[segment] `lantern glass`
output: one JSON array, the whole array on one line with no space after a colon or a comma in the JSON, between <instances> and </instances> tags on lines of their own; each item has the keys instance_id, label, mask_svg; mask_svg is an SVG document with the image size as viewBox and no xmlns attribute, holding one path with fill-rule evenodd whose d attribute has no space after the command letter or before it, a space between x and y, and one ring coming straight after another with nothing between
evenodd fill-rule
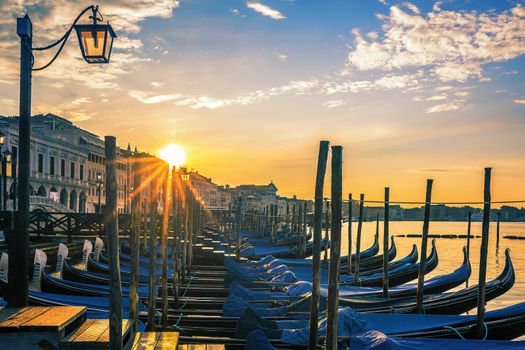
<instances>
[{"instance_id":1,"label":"lantern glass","mask_svg":"<svg viewBox=\"0 0 525 350\"><path fill-rule=\"evenodd\" d=\"M91 63L109 63L112 48L113 40L116 36L110 24L84 24L82 25L75 25L75 29L76 29L82 54L86 62Z\"/></svg>"}]
</instances>

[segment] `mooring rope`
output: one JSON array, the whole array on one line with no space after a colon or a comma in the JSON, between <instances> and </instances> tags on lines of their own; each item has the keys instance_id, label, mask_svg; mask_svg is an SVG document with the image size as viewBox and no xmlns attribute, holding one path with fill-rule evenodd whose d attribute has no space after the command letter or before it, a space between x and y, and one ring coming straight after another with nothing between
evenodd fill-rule
<instances>
[{"instance_id":1,"label":"mooring rope","mask_svg":"<svg viewBox=\"0 0 525 350\"><path fill-rule=\"evenodd\" d=\"M187 292L191 286L192 281L194 277L194 273L193 275L191 275L187 285L181 297L183 297L184 298L186 296ZM183 314L182 312L181 312L178 319L174 325L174 327L176 327L182 331L183 329L178 326L178 325L182 318ZM179 309L182 310L187 304L189 300L189 298L186 298L185 302L183 304Z\"/></svg>"}]
</instances>

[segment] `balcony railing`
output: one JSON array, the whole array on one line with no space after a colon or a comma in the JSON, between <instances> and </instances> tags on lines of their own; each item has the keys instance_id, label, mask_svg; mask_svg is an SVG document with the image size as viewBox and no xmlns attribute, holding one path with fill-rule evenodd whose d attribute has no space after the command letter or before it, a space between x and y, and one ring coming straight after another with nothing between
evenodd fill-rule
<instances>
[{"instance_id":1,"label":"balcony railing","mask_svg":"<svg viewBox=\"0 0 525 350\"><path fill-rule=\"evenodd\" d=\"M53 211L68 212L72 212L72 210L68 208L69 207L63 205L58 201L56 201L50 198L39 196L30 196L30 206L40 206L49 207L53 208ZM8 200L7 202L7 206L6 210L11 211L13 210L13 200Z\"/></svg>"}]
</instances>

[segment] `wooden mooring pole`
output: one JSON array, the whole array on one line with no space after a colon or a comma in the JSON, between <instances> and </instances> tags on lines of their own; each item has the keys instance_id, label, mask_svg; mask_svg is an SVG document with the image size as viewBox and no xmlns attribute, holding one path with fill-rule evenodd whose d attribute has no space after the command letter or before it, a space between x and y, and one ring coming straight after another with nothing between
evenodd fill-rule
<instances>
[{"instance_id":1,"label":"wooden mooring pole","mask_svg":"<svg viewBox=\"0 0 525 350\"><path fill-rule=\"evenodd\" d=\"M326 171L329 141L321 141L319 150L315 190L314 215L313 235L312 276L312 297L310 309L309 349L316 349L318 341L318 323L319 311L320 289L320 279L321 249L322 229L323 207L323 188Z\"/></svg>"},{"instance_id":2,"label":"wooden mooring pole","mask_svg":"<svg viewBox=\"0 0 525 350\"><path fill-rule=\"evenodd\" d=\"M325 222L325 232L324 241L325 245L324 250L324 254L323 258L324 262L327 262L328 258L329 237L330 223L330 203L327 199L326 203Z\"/></svg>"},{"instance_id":3,"label":"wooden mooring pole","mask_svg":"<svg viewBox=\"0 0 525 350\"><path fill-rule=\"evenodd\" d=\"M112 136L105 136L106 198L105 223L109 255L110 287L109 299L110 313L110 328L109 333L110 337L110 348L118 350L123 348L122 329L122 292L120 272L119 251L117 200L117 153L116 138Z\"/></svg>"},{"instance_id":4,"label":"wooden mooring pole","mask_svg":"<svg viewBox=\"0 0 525 350\"><path fill-rule=\"evenodd\" d=\"M426 270L427 247L429 228L430 215L431 203L431 199L433 180L431 179L427 179L425 204L424 217L422 237L421 248L421 254L419 270L417 287L416 304L416 313L423 313L424 282Z\"/></svg>"},{"instance_id":5,"label":"wooden mooring pole","mask_svg":"<svg viewBox=\"0 0 525 350\"><path fill-rule=\"evenodd\" d=\"M386 186L384 193L384 202L385 200L384 209L384 223L383 246L383 297L387 298L388 296L389 281L388 272L388 261L389 239L389 205L390 189Z\"/></svg>"},{"instance_id":6,"label":"wooden mooring pole","mask_svg":"<svg viewBox=\"0 0 525 350\"><path fill-rule=\"evenodd\" d=\"M472 213L473 212L469 211L468 216L467 236L467 261L470 261L470 249L471 231L471 223ZM466 284L467 289L469 285L469 277L467 277Z\"/></svg>"},{"instance_id":7,"label":"wooden mooring pole","mask_svg":"<svg viewBox=\"0 0 525 350\"><path fill-rule=\"evenodd\" d=\"M298 259L302 257L302 212L303 211L301 203L299 203L298 206L297 231L296 229L297 239L296 255Z\"/></svg>"},{"instance_id":8,"label":"wooden mooring pole","mask_svg":"<svg viewBox=\"0 0 525 350\"><path fill-rule=\"evenodd\" d=\"M149 226L149 242L148 246L149 252L149 276L148 319L148 328L154 330L155 328L155 322L156 314L155 303L157 292L156 282L157 240L157 208L158 204L157 199L158 189L158 179L154 178L150 183L149 201L150 205L149 212L150 219Z\"/></svg>"},{"instance_id":9,"label":"wooden mooring pole","mask_svg":"<svg viewBox=\"0 0 525 350\"><path fill-rule=\"evenodd\" d=\"M356 256L355 263L354 280L354 284L358 285L359 283L360 256L361 250L361 242L362 228L364 208L364 198L365 198L364 194L360 194L360 198L359 213L357 233L356 244Z\"/></svg>"},{"instance_id":10,"label":"wooden mooring pole","mask_svg":"<svg viewBox=\"0 0 525 350\"><path fill-rule=\"evenodd\" d=\"M308 202L304 201L303 206L303 221L302 240L301 244L302 248L302 258L305 258L306 254L306 250L307 232L307 203Z\"/></svg>"},{"instance_id":11,"label":"wooden mooring pole","mask_svg":"<svg viewBox=\"0 0 525 350\"><path fill-rule=\"evenodd\" d=\"M178 192L178 173L174 165L171 172L171 203L173 219L173 241L172 258L173 264L172 268L173 272L173 280L174 298L176 303L178 301L179 289L179 269L180 267L178 262L180 253L180 225L181 219L179 214L180 200L180 195Z\"/></svg>"},{"instance_id":12,"label":"wooden mooring pole","mask_svg":"<svg viewBox=\"0 0 525 350\"><path fill-rule=\"evenodd\" d=\"M236 219L236 234L237 232L236 239L236 246L235 251L237 261L238 260L240 260L240 255L241 235L242 215L242 196L238 196L238 203Z\"/></svg>"},{"instance_id":13,"label":"wooden mooring pole","mask_svg":"<svg viewBox=\"0 0 525 350\"><path fill-rule=\"evenodd\" d=\"M130 300L130 317L133 321L133 328L136 332L138 329L138 306L139 300L138 289L140 246L140 229L141 221L140 206L141 176L140 177L141 169L140 162L137 154L132 155L133 177L133 189L131 195L131 235L130 239L131 259L130 264L131 262L130 290L129 294Z\"/></svg>"},{"instance_id":14,"label":"wooden mooring pole","mask_svg":"<svg viewBox=\"0 0 525 350\"><path fill-rule=\"evenodd\" d=\"M163 211L161 233L161 243L162 249L161 253L162 263L161 290L162 307L161 324L164 328L168 323L168 231L170 208L170 189L169 168L166 164L162 173Z\"/></svg>"},{"instance_id":15,"label":"wooden mooring pole","mask_svg":"<svg viewBox=\"0 0 525 350\"><path fill-rule=\"evenodd\" d=\"M486 330L484 329L485 299L486 276L488 248L489 232L491 204L491 168L485 168L484 191L484 205L483 210L482 233L482 239L480 253L479 280L478 283L477 324L476 331L478 339L483 339L486 335Z\"/></svg>"},{"instance_id":16,"label":"wooden mooring pole","mask_svg":"<svg viewBox=\"0 0 525 350\"><path fill-rule=\"evenodd\" d=\"M348 266L347 268L348 270L347 274L350 275L352 274L352 206L353 202L352 193L349 193L349 197L348 218Z\"/></svg>"},{"instance_id":17,"label":"wooden mooring pole","mask_svg":"<svg viewBox=\"0 0 525 350\"><path fill-rule=\"evenodd\" d=\"M496 240L496 247L499 247L500 235L500 216L501 212L499 210L497 213L497 218L496 235L497 235Z\"/></svg>"},{"instance_id":18,"label":"wooden mooring pole","mask_svg":"<svg viewBox=\"0 0 525 350\"><path fill-rule=\"evenodd\" d=\"M331 245L330 252L329 277L328 295L327 316L326 350L334 350L338 348L338 311L340 262L341 240L342 206L342 146L332 146L332 176L331 191L332 213Z\"/></svg>"}]
</instances>

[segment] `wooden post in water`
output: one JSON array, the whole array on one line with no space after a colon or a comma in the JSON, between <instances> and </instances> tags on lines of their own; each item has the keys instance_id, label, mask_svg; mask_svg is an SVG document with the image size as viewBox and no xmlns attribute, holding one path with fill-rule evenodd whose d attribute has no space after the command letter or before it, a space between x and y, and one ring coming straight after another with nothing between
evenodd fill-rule
<instances>
[{"instance_id":1,"label":"wooden post in water","mask_svg":"<svg viewBox=\"0 0 525 350\"><path fill-rule=\"evenodd\" d=\"M186 267L187 265L187 273L191 275L192 268L193 262L193 237L195 233L195 217L196 213L195 206L195 200L193 192L191 190L189 191L188 202L189 216L188 223L189 221L188 232L188 249Z\"/></svg>"},{"instance_id":2,"label":"wooden post in water","mask_svg":"<svg viewBox=\"0 0 525 350\"><path fill-rule=\"evenodd\" d=\"M319 150L317 171L315 189L314 218L313 233L312 280L312 292L310 312L310 318L309 349L317 349L318 331L319 303L320 297L320 279L321 249L322 229L323 207L323 187L326 170L329 142L327 141L321 141Z\"/></svg>"},{"instance_id":3,"label":"wooden post in water","mask_svg":"<svg viewBox=\"0 0 525 350\"><path fill-rule=\"evenodd\" d=\"M426 270L427 247L429 228L431 201L433 179L427 179L424 218L422 237L421 250L421 254L419 270L418 279L416 301L416 313L423 313L424 279Z\"/></svg>"},{"instance_id":4,"label":"wooden post in water","mask_svg":"<svg viewBox=\"0 0 525 350\"><path fill-rule=\"evenodd\" d=\"M326 262L328 258L328 250L329 240L330 220L330 203L327 199L326 204L325 223L325 234L324 239L325 247L323 260Z\"/></svg>"},{"instance_id":5,"label":"wooden post in water","mask_svg":"<svg viewBox=\"0 0 525 350\"><path fill-rule=\"evenodd\" d=\"M141 250L144 254L148 254L147 248L148 244L148 233L149 229L148 220L148 201L145 201L143 207L143 219L141 224L142 228L143 236L143 240L141 246Z\"/></svg>"},{"instance_id":6,"label":"wooden post in water","mask_svg":"<svg viewBox=\"0 0 525 350\"><path fill-rule=\"evenodd\" d=\"M150 233L148 248L149 248L149 293L148 302L149 306L148 313L148 323L149 329L155 330L155 303L157 291L156 286L156 269L157 247L157 207L158 181L155 177L150 183L150 193L149 197L150 209L150 225L149 229Z\"/></svg>"},{"instance_id":7,"label":"wooden post in water","mask_svg":"<svg viewBox=\"0 0 525 350\"><path fill-rule=\"evenodd\" d=\"M106 197L105 223L109 257L110 291L109 296L110 318L110 328L109 333L110 337L110 348L118 350L123 348L122 331L122 291L120 275L118 226L117 199L117 153L116 138L112 136L105 136Z\"/></svg>"},{"instance_id":8,"label":"wooden post in water","mask_svg":"<svg viewBox=\"0 0 525 350\"><path fill-rule=\"evenodd\" d=\"M236 246L235 251L237 261L238 260L240 260L240 249L241 235L242 215L242 196L238 196L238 203L236 219L236 235L237 233L236 240Z\"/></svg>"},{"instance_id":9,"label":"wooden post in water","mask_svg":"<svg viewBox=\"0 0 525 350\"><path fill-rule=\"evenodd\" d=\"M171 172L171 203L173 218L173 241L172 258L173 264L172 268L173 272L173 280L174 298L176 303L178 301L179 289L179 265L178 261L180 252L180 238L179 234L180 230L180 225L179 206L180 196L178 192L178 173L174 165Z\"/></svg>"},{"instance_id":10,"label":"wooden post in water","mask_svg":"<svg viewBox=\"0 0 525 350\"><path fill-rule=\"evenodd\" d=\"M496 247L499 247L500 235L500 216L501 212L499 210L497 213L497 227L496 232L497 236L496 243Z\"/></svg>"},{"instance_id":11,"label":"wooden post in water","mask_svg":"<svg viewBox=\"0 0 525 350\"><path fill-rule=\"evenodd\" d=\"M290 233L289 220L289 204L287 200L286 205L286 209L285 226L285 236L287 240L288 238Z\"/></svg>"},{"instance_id":12,"label":"wooden post in water","mask_svg":"<svg viewBox=\"0 0 525 350\"><path fill-rule=\"evenodd\" d=\"M338 334L339 280L341 242L342 206L342 146L332 146L332 178L331 191L332 213L331 246L330 253L329 276L327 316L327 323L326 346L326 350L334 350L338 348Z\"/></svg>"},{"instance_id":13,"label":"wooden post in water","mask_svg":"<svg viewBox=\"0 0 525 350\"><path fill-rule=\"evenodd\" d=\"M302 206L299 202L298 207L297 230L296 235L297 233L297 241L296 254L297 258L301 258L302 252Z\"/></svg>"},{"instance_id":14,"label":"wooden post in water","mask_svg":"<svg viewBox=\"0 0 525 350\"><path fill-rule=\"evenodd\" d=\"M364 205L364 198L365 198L364 194L360 194L360 198L359 213L357 233L356 246L356 256L355 263L354 280L354 284L359 284L359 277L360 261L361 245L362 225L363 221Z\"/></svg>"},{"instance_id":15,"label":"wooden post in water","mask_svg":"<svg viewBox=\"0 0 525 350\"><path fill-rule=\"evenodd\" d=\"M131 233L130 242L131 256L130 267L131 271L129 296L130 298L130 318L134 321L133 328L136 332L138 329L138 305L139 301L138 288L139 264L140 250L140 227L141 223L140 210L140 204L141 178L140 173L141 171L140 162L136 153L131 158L133 167L132 171L133 175L133 190L131 194Z\"/></svg>"},{"instance_id":16,"label":"wooden post in water","mask_svg":"<svg viewBox=\"0 0 525 350\"><path fill-rule=\"evenodd\" d=\"M352 193L349 193L348 222L348 268L347 266L348 271L347 274L350 275L352 274L352 206L353 202Z\"/></svg>"},{"instance_id":17,"label":"wooden post in water","mask_svg":"<svg viewBox=\"0 0 525 350\"><path fill-rule=\"evenodd\" d=\"M483 339L486 334L484 328L485 298L486 276L488 248L489 232L491 203L491 168L485 168L484 191L484 205L483 210L482 233L482 239L480 253L480 265L479 270L477 314L477 327L476 331L478 339Z\"/></svg>"},{"instance_id":18,"label":"wooden post in water","mask_svg":"<svg viewBox=\"0 0 525 350\"><path fill-rule=\"evenodd\" d=\"M388 276L388 254L387 254L389 247L389 205L390 189L386 186L384 194L384 202L385 200L384 209L384 223L383 246L383 297L387 298L388 296L389 281Z\"/></svg>"},{"instance_id":19,"label":"wooden post in water","mask_svg":"<svg viewBox=\"0 0 525 350\"><path fill-rule=\"evenodd\" d=\"M308 202L304 201L303 206L303 223L302 242L302 258L305 258L306 256L306 252L307 232L307 203Z\"/></svg>"},{"instance_id":20,"label":"wooden post in water","mask_svg":"<svg viewBox=\"0 0 525 350\"><path fill-rule=\"evenodd\" d=\"M467 236L467 260L470 261L470 248L471 230L471 223L472 213L473 212L469 211L468 216ZM467 277L466 284L467 289L469 285L469 277Z\"/></svg>"},{"instance_id":21,"label":"wooden post in water","mask_svg":"<svg viewBox=\"0 0 525 350\"><path fill-rule=\"evenodd\" d=\"M378 239L379 239L379 213L376 213L376 229L375 238Z\"/></svg>"},{"instance_id":22,"label":"wooden post in water","mask_svg":"<svg viewBox=\"0 0 525 350\"><path fill-rule=\"evenodd\" d=\"M162 260L161 294L162 302L162 311L161 324L164 328L168 323L168 288L167 284L168 280L168 231L170 207L170 191L169 166L166 164L162 173L163 207L163 211L161 231L161 242L162 250L161 254Z\"/></svg>"},{"instance_id":23,"label":"wooden post in water","mask_svg":"<svg viewBox=\"0 0 525 350\"><path fill-rule=\"evenodd\" d=\"M292 227L291 231L292 235L297 232L297 224L295 218L295 200L293 205L292 203L292 218L290 220Z\"/></svg>"}]
</instances>

